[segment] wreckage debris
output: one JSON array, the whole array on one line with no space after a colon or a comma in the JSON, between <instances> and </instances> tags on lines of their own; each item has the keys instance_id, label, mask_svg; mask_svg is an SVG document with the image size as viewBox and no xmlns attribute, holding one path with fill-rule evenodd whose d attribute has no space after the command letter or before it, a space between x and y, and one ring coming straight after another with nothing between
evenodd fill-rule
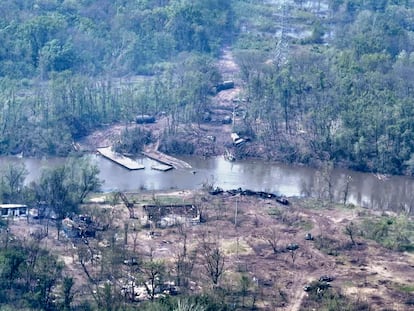
<instances>
[{"instance_id":1,"label":"wreckage debris","mask_svg":"<svg viewBox=\"0 0 414 311\"><path fill-rule=\"evenodd\" d=\"M261 191L256 191L248 189L236 188L238 189L232 189L225 191L229 194L233 196L237 195L252 196L256 196L265 199L274 199L279 203L285 205L289 205L289 201L285 198L281 196L275 195L277 194ZM217 187L209 191L209 194L214 195L218 195L224 193L224 190L219 187Z\"/></svg>"},{"instance_id":2,"label":"wreckage debris","mask_svg":"<svg viewBox=\"0 0 414 311\"><path fill-rule=\"evenodd\" d=\"M172 227L172 226L184 224L197 224L201 222L202 218L201 211L195 205L189 204L176 204L178 205L170 204L164 205L158 204L160 205L143 205L143 209L146 214L147 222L152 223L155 227L160 228Z\"/></svg>"},{"instance_id":3,"label":"wreckage debris","mask_svg":"<svg viewBox=\"0 0 414 311\"><path fill-rule=\"evenodd\" d=\"M305 236L305 240L311 241L315 239L314 238L311 233L307 233Z\"/></svg>"},{"instance_id":4,"label":"wreckage debris","mask_svg":"<svg viewBox=\"0 0 414 311\"><path fill-rule=\"evenodd\" d=\"M218 187L214 188L209 191L209 194L214 195L222 194L225 191L222 188Z\"/></svg>"},{"instance_id":5,"label":"wreckage debris","mask_svg":"<svg viewBox=\"0 0 414 311\"><path fill-rule=\"evenodd\" d=\"M292 244L288 244L286 247L287 250L290 251L294 251L298 249L299 249L299 245L295 243L290 243Z\"/></svg>"},{"instance_id":6,"label":"wreckage debris","mask_svg":"<svg viewBox=\"0 0 414 311\"><path fill-rule=\"evenodd\" d=\"M103 231L107 229L107 226L102 226L92 220L91 216L87 215L77 215L70 218L66 218L62 220L62 228L67 237L72 238L94 238L96 234L96 231ZM83 241L87 244L87 240Z\"/></svg>"},{"instance_id":7,"label":"wreckage debris","mask_svg":"<svg viewBox=\"0 0 414 311\"><path fill-rule=\"evenodd\" d=\"M281 197L277 197L276 200L277 202L283 205L289 205L289 201L285 198Z\"/></svg>"}]
</instances>

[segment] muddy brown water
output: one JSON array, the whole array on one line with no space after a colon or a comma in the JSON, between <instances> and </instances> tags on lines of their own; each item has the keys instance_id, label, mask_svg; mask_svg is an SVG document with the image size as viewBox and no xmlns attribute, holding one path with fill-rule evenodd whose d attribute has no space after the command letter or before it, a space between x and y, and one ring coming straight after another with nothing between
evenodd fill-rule
<instances>
[{"instance_id":1,"label":"muddy brown water","mask_svg":"<svg viewBox=\"0 0 414 311\"><path fill-rule=\"evenodd\" d=\"M100 156L94 155L89 155L90 159L100 168L100 177L103 181L102 191L107 192L117 190L131 192L138 192L146 190L154 191L175 189L179 190L188 189L200 189L205 183L226 189L234 189L239 187L259 191L266 191L287 196L318 196L322 193L326 196L328 192L327 179L316 170L308 167L286 165L272 162L248 160L233 162L228 162L223 157L203 158L191 157L181 158L192 165L191 169L172 170L167 172L152 170L150 166L157 162L146 158L137 159L145 166L145 170L130 171ZM331 183L331 194L335 201L343 202L348 183L348 189L347 202L369 208L414 214L414 187L414 179L406 176L380 176L369 173L362 173L346 170L336 169L332 172ZM0 157L0 168L12 163L24 163L29 173L26 179L27 183L40 178L42 169L63 164L66 160L61 158L33 159L29 158Z\"/></svg>"}]
</instances>

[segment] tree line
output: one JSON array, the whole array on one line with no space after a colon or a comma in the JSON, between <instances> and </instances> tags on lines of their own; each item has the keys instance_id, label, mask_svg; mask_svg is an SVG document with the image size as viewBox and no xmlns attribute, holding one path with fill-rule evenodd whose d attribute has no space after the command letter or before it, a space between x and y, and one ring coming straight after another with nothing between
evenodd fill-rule
<instances>
[{"instance_id":1,"label":"tree line","mask_svg":"<svg viewBox=\"0 0 414 311\"><path fill-rule=\"evenodd\" d=\"M0 50L0 75L18 79L36 77L42 79L49 79L51 73L69 70L74 73L90 76L103 74L118 75L154 72L153 64L167 61L184 51L217 54L221 43L228 33L233 32L231 2L214 0L200 1L133 1L129 0L115 1L61 1L53 0L31 1L12 0L1 4L1 26L0 39L2 43Z\"/></svg>"},{"instance_id":2,"label":"tree line","mask_svg":"<svg viewBox=\"0 0 414 311\"><path fill-rule=\"evenodd\" d=\"M0 154L53 155L67 155L74 150L73 143L103 125L133 121L135 115L165 113L171 116L167 132L174 138L180 124L204 123L203 114L209 109L213 87L223 80L216 62L223 44L230 44L240 68L240 81L247 101L245 118L233 130L247 134L264 147L265 155L268 159L317 165L325 161L359 170L398 174L412 174L414 158L412 118L412 54L414 46L411 17L414 6L408 1L369 1L357 0L295 1L280 8L260 1L98 1L31 1L27 2L15 0L2 3L0 65ZM129 150L139 149L143 142L130 142ZM183 146L183 150L192 151L191 146ZM135 74L146 74L138 79ZM137 79L128 80L127 75Z\"/></svg>"},{"instance_id":3,"label":"tree line","mask_svg":"<svg viewBox=\"0 0 414 311\"><path fill-rule=\"evenodd\" d=\"M234 27L231 3L213 0L205 1L63 1L15 1L1 3L2 21L0 59L0 125L1 131L0 154L15 154L23 152L27 155L66 155L73 151L73 142L105 124L132 121L137 113L156 114L163 111L173 115L172 129L184 116L184 121L199 119L198 115L206 103L208 91L220 78L213 66L214 55L218 55L222 43L232 34ZM130 83L125 76L133 76L144 73L144 77Z\"/></svg>"}]
</instances>

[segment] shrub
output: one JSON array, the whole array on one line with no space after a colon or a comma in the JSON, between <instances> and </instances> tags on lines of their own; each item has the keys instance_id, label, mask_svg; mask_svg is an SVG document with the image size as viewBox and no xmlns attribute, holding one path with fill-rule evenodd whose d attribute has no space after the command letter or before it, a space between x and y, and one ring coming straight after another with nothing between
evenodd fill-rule
<instances>
[{"instance_id":1,"label":"shrub","mask_svg":"<svg viewBox=\"0 0 414 311\"><path fill-rule=\"evenodd\" d=\"M367 238L373 240L387 248L400 251L410 251L414 249L414 243L413 239L414 227L413 223L409 220L407 216L400 215L399 217L382 216L378 218L367 218L362 223L362 234Z\"/></svg>"},{"instance_id":2,"label":"shrub","mask_svg":"<svg viewBox=\"0 0 414 311\"><path fill-rule=\"evenodd\" d=\"M121 134L121 138L114 146L115 151L121 153L139 154L142 150L144 145L152 142L153 140L151 132L140 127L135 127L131 129L126 128Z\"/></svg>"},{"instance_id":3,"label":"shrub","mask_svg":"<svg viewBox=\"0 0 414 311\"><path fill-rule=\"evenodd\" d=\"M190 155L194 153L195 148L193 143L189 141L182 137L176 136L169 136L164 138L162 142L161 141L160 151L167 153L174 154L181 154Z\"/></svg>"}]
</instances>

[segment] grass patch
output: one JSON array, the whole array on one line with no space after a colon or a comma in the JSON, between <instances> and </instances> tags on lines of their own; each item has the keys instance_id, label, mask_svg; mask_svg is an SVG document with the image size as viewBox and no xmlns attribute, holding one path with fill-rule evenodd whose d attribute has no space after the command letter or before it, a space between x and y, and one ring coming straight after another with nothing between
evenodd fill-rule
<instances>
[{"instance_id":1,"label":"grass patch","mask_svg":"<svg viewBox=\"0 0 414 311\"><path fill-rule=\"evenodd\" d=\"M306 231L310 231L313 227L313 223L311 221L305 220L300 220L297 225L302 229Z\"/></svg>"},{"instance_id":2,"label":"grass patch","mask_svg":"<svg viewBox=\"0 0 414 311\"><path fill-rule=\"evenodd\" d=\"M268 210L268 215L273 216L274 216L278 217L282 215L282 211L279 209L275 207L273 207Z\"/></svg>"},{"instance_id":3,"label":"grass patch","mask_svg":"<svg viewBox=\"0 0 414 311\"><path fill-rule=\"evenodd\" d=\"M239 239L238 243L234 240L226 240L221 242L221 245L223 250L226 255L237 255L235 254L241 255L245 255L249 254L253 251L252 250L248 244L242 239Z\"/></svg>"},{"instance_id":4,"label":"grass patch","mask_svg":"<svg viewBox=\"0 0 414 311\"><path fill-rule=\"evenodd\" d=\"M413 252L414 248L414 225L411 219L406 216L401 215L397 217L385 216L365 218L360 225L361 231L361 235L367 238L375 241L385 247L393 250Z\"/></svg>"},{"instance_id":5,"label":"grass patch","mask_svg":"<svg viewBox=\"0 0 414 311\"><path fill-rule=\"evenodd\" d=\"M414 285L408 284L395 284L395 289L401 292L410 293L414 293Z\"/></svg>"},{"instance_id":6,"label":"grass patch","mask_svg":"<svg viewBox=\"0 0 414 311\"><path fill-rule=\"evenodd\" d=\"M155 204L164 205L168 205L187 204L192 204L194 203L192 199L188 199L184 200L183 197L171 195L173 196L163 195L161 196L145 197L133 198L135 201L144 204L150 204L157 205Z\"/></svg>"},{"instance_id":7,"label":"grass patch","mask_svg":"<svg viewBox=\"0 0 414 311\"><path fill-rule=\"evenodd\" d=\"M354 301L345 295L338 289L333 288L324 286L323 282L318 282L316 281L309 284L311 288L307 295L304 299L300 310L305 311L317 310L321 311L342 310L352 310L367 311L372 310L367 302Z\"/></svg>"},{"instance_id":8,"label":"grass patch","mask_svg":"<svg viewBox=\"0 0 414 311\"><path fill-rule=\"evenodd\" d=\"M315 237L314 242L316 248L322 252L330 256L337 256L339 255L339 251L341 247L340 241L339 241L327 236L320 235L320 236Z\"/></svg>"},{"instance_id":9,"label":"grass patch","mask_svg":"<svg viewBox=\"0 0 414 311\"><path fill-rule=\"evenodd\" d=\"M332 204L327 202L326 200L322 200L313 198L307 198L303 200L303 206L308 209L317 210L322 210L327 209L332 207Z\"/></svg>"}]
</instances>

